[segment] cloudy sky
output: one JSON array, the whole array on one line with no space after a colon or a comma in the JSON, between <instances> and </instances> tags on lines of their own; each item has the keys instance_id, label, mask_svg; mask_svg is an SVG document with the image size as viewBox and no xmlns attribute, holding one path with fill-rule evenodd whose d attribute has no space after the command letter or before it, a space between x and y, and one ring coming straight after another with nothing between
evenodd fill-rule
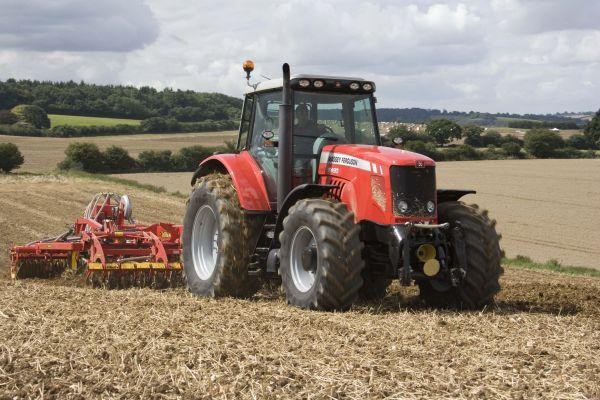
<instances>
[{"instance_id":1,"label":"cloudy sky","mask_svg":"<svg viewBox=\"0 0 600 400\"><path fill-rule=\"evenodd\" d=\"M525 113L596 110L600 107L600 1L588 0L394 1L390 0L246 1L159 0L0 0L0 81L11 77L51 80L81 80L97 83L118 83L222 92L239 97L244 89L241 61L250 57L257 64L256 75L279 76L281 62L290 62L293 72L358 76L377 82L379 107L416 107Z\"/></svg>"}]
</instances>

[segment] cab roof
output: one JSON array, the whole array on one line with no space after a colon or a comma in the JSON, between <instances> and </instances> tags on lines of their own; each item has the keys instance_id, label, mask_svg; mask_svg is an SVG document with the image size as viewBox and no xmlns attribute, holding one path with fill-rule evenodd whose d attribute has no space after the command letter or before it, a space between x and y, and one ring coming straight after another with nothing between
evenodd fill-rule
<instances>
[{"instance_id":1,"label":"cab roof","mask_svg":"<svg viewBox=\"0 0 600 400\"><path fill-rule=\"evenodd\" d=\"M302 74L298 75L292 75L289 80L307 79L311 81L318 80L336 80L343 81L362 82L366 82L363 78L351 77L330 76L320 75L313 75ZM247 86L245 93L259 92L282 88L283 82L282 78L273 79L267 80L261 82L257 84L256 90L251 87Z\"/></svg>"}]
</instances>

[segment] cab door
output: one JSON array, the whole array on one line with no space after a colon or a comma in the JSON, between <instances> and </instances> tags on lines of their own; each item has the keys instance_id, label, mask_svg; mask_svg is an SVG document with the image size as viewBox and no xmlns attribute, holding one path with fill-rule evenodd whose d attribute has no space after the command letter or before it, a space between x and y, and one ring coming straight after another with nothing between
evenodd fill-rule
<instances>
[{"instance_id":1,"label":"cab door","mask_svg":"<svg viewBox=\"0 0 600 400\"><path fill-rule=\"evenodd\" d=\"M270 203L277 202L278 148L277 150L279 121L279 107L282 97L281 89L277 91L266 92L254 94L254 110L249 147L250 152L259 165L262 171Z\"/></svg>"}]
</instances>

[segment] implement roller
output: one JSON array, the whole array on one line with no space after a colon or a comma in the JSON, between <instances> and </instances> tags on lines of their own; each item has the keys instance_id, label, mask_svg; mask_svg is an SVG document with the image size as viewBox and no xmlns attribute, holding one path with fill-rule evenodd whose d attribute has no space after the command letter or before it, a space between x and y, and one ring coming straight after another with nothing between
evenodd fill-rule
<instances>
[{"instance_id":1,"label":"implement roller","mask_svg":"<svg viewBox=\"0 0 600 400\"><path fill-rule=\"evenodd\" d=\"M36 277L47 278L60 275L66 271L83 272L88 283L94 286L117 288L132 286L147 286L161 288L180 284L182 265L180 261L182 226L166 223L159 223L147 226L136 223L132 218L132 206L128 196L111 193L100 193L95 195L86 208L83 217L77 219L67 232L55 237L33 242L22 246L14 246L11 250L11 277L15 279Z\"/></svg>"}]
</instances>

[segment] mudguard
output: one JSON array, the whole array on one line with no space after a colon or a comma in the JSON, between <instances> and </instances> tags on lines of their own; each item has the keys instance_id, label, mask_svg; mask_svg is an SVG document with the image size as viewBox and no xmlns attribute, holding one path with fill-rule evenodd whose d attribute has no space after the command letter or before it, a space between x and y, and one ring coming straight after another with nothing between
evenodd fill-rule
<instances>
[{"instance_id":1,"label":"mudguard","mask_svg":"<svg viewBox=\"0 0 600 400\"><path fill-rule=\"evenodd\" d=\"M241 208L250 211L271 211L269 200L261 169L248 151L243 151L238 154L220 154L209 157L202 161L199 167L193 175L191 185L193 186L198 178L215 172L228 173L231 177L238 196Z\"/></svg>"},{"instance_id":2,"label":"mudguard","mask_svg":"<svg viewBox=\"0 0 600 400\"><path fill-rule=\"evenodd\" d=\"M302 184L292 189L285 199L282 208L277 217L274 238L274 243L275 247L279 247L279 234L283 228L283 220L288 214L290 207L294 205L298 200L308 198L320 198L329 191L336 188L336 185L320 184Z\"/></svg>"},{"instance_id":3,"label":"mudguard","mask_svg":"<svg viewBox=\"0 0 600 400\"><path fill-rule=\"evenodd\" d=\"M475 190L471 190L449 189L437 189L437 204L450 201L456 201L468 194L475 194L476 192Z\"/></svg>"}]
</instances>

